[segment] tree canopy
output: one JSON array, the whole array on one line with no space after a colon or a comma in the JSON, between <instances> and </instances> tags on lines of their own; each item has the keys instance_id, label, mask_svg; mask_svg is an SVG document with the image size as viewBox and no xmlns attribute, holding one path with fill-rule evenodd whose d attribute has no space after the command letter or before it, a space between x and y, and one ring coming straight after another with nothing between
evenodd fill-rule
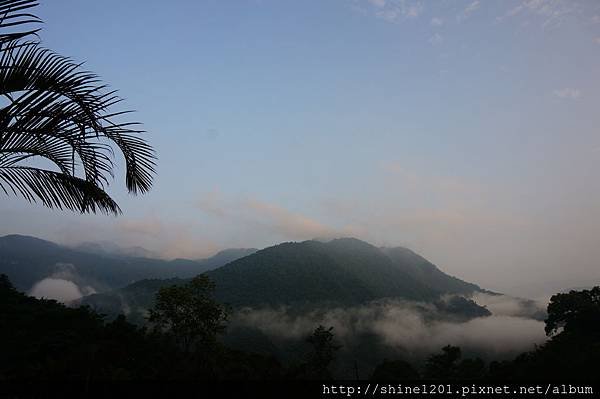
<instances>
[{"instance_id":1,"label":"tree canopy","mask_svg":"<svg viewBox=\"0 0 600 399\"><path fill-rule=\"evenodd\" d=\"M213 295L215 285L204 273L194 278L188 283L183 285L174 285L161 288L156 296L154 307L149 310L148 321L153 324L155 328L163 332L171 334L177 343L185 351L189 351L195 348L213 344L218 334L224 331L228 312L227 308L214 300Z\"/></svg>"}]
</instances>

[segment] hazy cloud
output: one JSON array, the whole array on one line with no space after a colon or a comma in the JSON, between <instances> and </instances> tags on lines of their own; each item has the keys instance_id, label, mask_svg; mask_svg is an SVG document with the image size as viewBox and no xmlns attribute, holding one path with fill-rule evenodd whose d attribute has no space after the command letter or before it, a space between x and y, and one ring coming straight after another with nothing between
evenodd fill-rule
<instances>
[{"instance_id":1,"label":"hazy cloud","mask_svg":"<svg viewBox=\"0 0 600 399\"><path fill-rule=\"evenodd\" d=\"M562 99L569 99L576 100L580 98L581 96L581 92L579 89L566 87L568 88L557 89L553 91L553 94L557 97L561 98Z\"/></svg>"},{"instance_id":2,"label":"hazy cloud","mask_svg":"<svg viewBox=\"0 0 600 399\"><path fill-rule=\"evenodd\" d=\"M442 26L443 24L443 19L439 17L435 17L431 19L430 24L433 26Z\"/></svg>"},{"instance_id":3,"label":"hazy cloud","mask_svg":"<svg viewBox=\"0 0 600 399\"><path fill-rule=\"evenodd\" d=\"M371 10L368 10L369 13L373 13L376 17L392 23L400 21L404 19L411 19L419 17L423 11L423 5L420 1L404 0L367 0L366 3L370 6Z\"/></svg>"},{"instance_id":4,"label":"hazy cloud","mask_svg":"<svg viewBox=\"0 0 600 399\"><path fill-rule=\"evenodd\" d=\"M430 43L433 45L438 45L443 43L443 38L439 33L435 33L434 35L430 37L429 42Z\"/></svg>"},{"instance_id":5,"label":"hazy cloud","mask_svg":"<svg viewBox=\"0 0 600 399\"><path fill-rule=\"evenodd\" d=\"M311 239L317 237L330 238L342 235L347 230L340 230L333 228L305 215L291 211L276 204L263 201L252 198L226 198L215 191L202 196L196 203L197 207L206 214L250 227L254 235L267 233L284 239L300 240Z\"/></svg>"},{"instance_id":6,"label":"hazy cloud","mask_svg":"<svg viewBox=\"0 0 600 399\"><path fill-rule=\"evenodd\" d=\"M269 309L245 309L235 314L231 322L232 329L240 326L257 328L269 336L295 340L300 340L309 334L317 325L333 326L336 337L343 345L349 345L362 334L373 334L379 338L380 342L392 350L407 351L417 356L433 352L448 344L460 346L464 349L474 350L493 356L500 354L515 353L533 349L534 345L542 343L546 339L542 322L526 318L507 315L494 315L461 322L451 321L440 316L430 317L434 311L430 304L396 300L384 300L348 308L321 309L301 314L290 312L287 308Z\"/></svg>"},{"instance_id":7,"label":"hazy cloud","mask_svg":"<svg viewBox=\"0 0 600 399\"><path fill-rule=\"evenodd\" d=\"M162 224L158 219L154 218L148 218L146 219L124 219L119 221L117 225L119 229L126 233L138 234L142 235L155 236L159 236L163 232L164 228Z\"/></svg>"},{"instance_id":8,"label":"hazy cloud","mask_svg":"<svg viewBox=\"0 0 600 399\"><path fill-rule=\"evenodd\" d=\"M550 299L549 297L536 300L514 298L506 295L492 295L484 293L476 293L472 299L479 304L486 307L494 316L507 316L531 318L545 318L546 314L546 309Z\"/></svg>"},{"instance_id":9,"label":"hazy cloud","mask_svg":"<svg viewBox=\"0 0 600 399\"><path fill-rule=\"evenodd\" d=\"M167 259L182 257L194 259L209 256L221 248L214 243L208 235L200 234L197 231L198 222L191 218L185 223L174 220L164 221L153 214L145 217L131 218L126 218L120 221L116 225L117 230L112 238L121 245L133 245L145 247L156 253L161 257Z\"/></svg>"},{"instance_id":10,"label":"hazy cloud","mask_svg":"<svg viewBox=\"0 0 600 399\"><path fill-rule=\"evenodd\" d=\"M518 4L510 9L501 17L498 20L519 16L526 17L530 16L536 18L541 21L541 27L556 27L562 24L568 17L577 16L581 5L578 0L523 0Z\"/></svg>"},{"instance_id":11,"label":"hazy cloud","mask_svg":"<svg viewBox=\"0 0 600 399\"><path fill-rule=\"evenodd\" d=\"M47 278L41 280L33 285L28 295L38 298L53 299L63 303L67 303L80 298L85 295L96 293L96 291L92 286L86 285L77 285L78 278L75 266L71 264L57 263L55 266L55 272Z\"/></svg>"},{"instance_id":12,"label":"hazy cloud","mask_svg":"<svg viewBox=\"0 0 600 399\"><path fill-rule=\"evenodd\" d=\"M457 21L461 22L467 19L476 11L481 7L481 4L479 0L475 0L466 6L462 12L457 17Z\"/></svg>"},{"instance_id":13,"label":"hazy cloud","mask_svg":"<svg viewBox=\"0 0 600 399\"><path fill-rule=\"evenodd\" d=\"M33 286L29 294L37 298L54 299L60 302L66 303L82 297L83 295L76 284L71 281L61 279L47 278L40 281Z\"/></svg>"}]
</instances>

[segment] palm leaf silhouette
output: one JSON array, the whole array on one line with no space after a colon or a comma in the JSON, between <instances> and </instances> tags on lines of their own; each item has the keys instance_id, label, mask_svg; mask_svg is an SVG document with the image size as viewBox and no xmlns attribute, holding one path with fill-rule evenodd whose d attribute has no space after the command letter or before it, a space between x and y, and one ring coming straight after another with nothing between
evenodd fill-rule
<instances>
[{"instance_id":1,"label":"palm leaf silhouette","mask_svg":"<svg viewBox=\"0 0 600 399\"><path fill-rule=\"evenodd\" d=\"M132 194L145 193L151 188L155 171L155 151L141 136L142 132L137 122L121 122L121 117L131 111L111 112L111 108L122 100L106 88L93 73L81 70L80 65L43 47L36 41L30 41L28 37L37 35L37 29L0 33L0 96L4 101L0 110L0 190L9 195L18 195L31 202L40 202L46 207L84 212L114 214L122 213L119 206L105 191L114 175L114 147L124 156L126 170L125 177L127 190ZM40 22L38 18L24 11L39 4L31 0L0 0L0 29L7 29ZM38 159L44 159L52 164L54 168L46 169L34 166Z\"/></svg>"}]
</instances>

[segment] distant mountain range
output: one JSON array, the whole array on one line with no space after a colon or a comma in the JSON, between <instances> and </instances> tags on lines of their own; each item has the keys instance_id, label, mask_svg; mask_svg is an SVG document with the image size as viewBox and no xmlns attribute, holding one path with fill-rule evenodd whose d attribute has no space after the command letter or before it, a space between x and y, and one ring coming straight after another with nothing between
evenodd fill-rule
<instances>
[{"instance_id":1,"label":"distant mountain range","mask_svg":"<svg viewBox=\"0 0 600 399\"><path fill-rule=\"evenodd\" d=\"M405 248L379 248L354 238L343 238L327 242L311 241L284 243L264 249L207 272L216 285L215 295L217 300L235 307L293 306L296 310L314 306L350 306L386 298L392 298L437 303L442 310L476 317L488 315L489 311L471 301L466 300L440 301L443 296L450 294L467 295L483 291L480 287L448 275L422 257ZM147 279L113 291L84 297L81 302L109 314L124 312L139 320L144 310L151 306L156 292L163 286L186 283L186 279Z\"/></svg>"},{"instance_id":2,"label":"distant mountain range","mask_svg":"<svg viewBox=\"0 0 600 399\"><path fill-rule=\"evenodd\" d=\"M296 243L284 243L261 250L209 272L209 276L215 281L217 298L234 306L256 306L260 305L299 304L310 302L334 302L349 305L389 297L427 301L437 298L442 294L468 294L481 289L477 286L448 275L420 256L404 248L382 249L354 238L342 238L327 242L307 241Z\"/></svg>"},{"instance_id":3,"label":"distant mountain range","mask_svg":"<svg viewBox=\"0 0 600 399\"><path fill-rule=\"evenodd\" d=\"M0 274L6 274L17 289L27 292L36 282L49 277L65 278L71 280L78 285L92 286L98 292L119 288L139 280L151 278L170 278L175 277L188 278L223 265L241 257L246 256L256 251L256 249L231 249L220 252L210 258L199 260L176 259L169 261L129 255L125 255L114 245L86 243L79 247L67 247L33 237L18 235L8 235L0 238ZM149 251L138 248L138 252L147 255Z\"/></svg>"},{"instance_id":4,"label":"distant mountain range","mask_svg":"<svg viewBox=\"0 0 600 399\"><path fill-rule=\"evenodd\" d=\"M135 257L152 259L161 258L158 254L145 248L138 246L126 247L122 247L110 241L101 241L97 242L84 242L71 246L71 248L77 251L108 256L114 256Z\"/></svg>"},{"instance_id":5,"label":"distant mountain range","mask_svg":"<svg viewBox=\"0 0 600 399\"><path fill-rule=\"evenodd\" d=\"M9 235L0 238L0 273L7 274L15 286L22 291L28 291L37 282L49 277L69 280L80 286L92 286L97 293L83 298L79 301L109 314L135 310L141 312L151 306L156 293L162 286L183 283L195 275L207 273L216 285L216 299L237 308L287 305L299 308L315 305L350 306L387 298L394 298L443 304L439 299L448 294L468 295L484 291L476 285L446 274L426 259L406 248L379 248L358 239L344 238L324 242L314 240L284 243L263 249L229 249L203 260L178 259L169 261L124 255L115 245L87 243L74 249L29 236ZM484 309L473 303L454 301L450 306L474 315L485 315Z\"/></svg>"}]
</instances>

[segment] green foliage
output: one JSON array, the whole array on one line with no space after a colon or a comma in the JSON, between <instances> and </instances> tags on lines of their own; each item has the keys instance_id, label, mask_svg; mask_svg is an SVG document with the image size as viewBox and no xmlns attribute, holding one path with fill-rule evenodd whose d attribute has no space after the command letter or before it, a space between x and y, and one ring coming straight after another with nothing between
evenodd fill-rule
<instances>
[{"instance_id":1,"label":"green foliage","mask_svg":"<svg viewBox=\"0 0 600 399\"><path fill-rule=\"evenodd\" d=\"M215 285L206 275L202 274L194 278L188 283L184 285L174 285L161 288L157 294L154 307L149 310L148 320L160 331L172 335L179 346L186 352L200 348L204 348L215 344L217 335L225 330L225 323L227 319L227 309L213 299Z\"/></svg>"}]
</instances>

